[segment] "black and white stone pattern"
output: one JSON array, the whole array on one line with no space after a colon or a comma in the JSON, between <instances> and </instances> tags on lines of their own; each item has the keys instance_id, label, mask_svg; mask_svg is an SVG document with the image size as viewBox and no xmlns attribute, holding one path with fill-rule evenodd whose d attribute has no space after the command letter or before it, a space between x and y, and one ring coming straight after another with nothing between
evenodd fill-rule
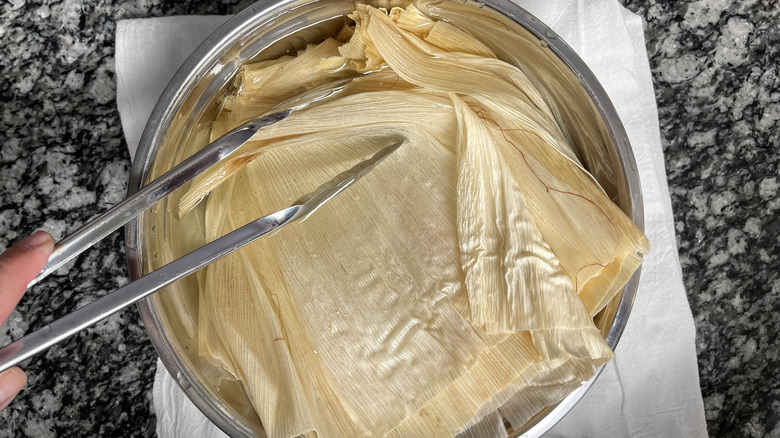
<instances>
[{"instance_id":1,"label":"black and white stone pattern","mask_svg":"<svg viewBox=\"0 0 780 438\"><path fill-rule=\"evenodd\" d=\"M780 437L780 321L775 314L780 308L780 180L780 4L776 1L720 1L666 2L627 0L626 7L644 18L648 51L653 78L684 281L696 326L700 381L710 436Z\"/></svg>"}]
</instances>

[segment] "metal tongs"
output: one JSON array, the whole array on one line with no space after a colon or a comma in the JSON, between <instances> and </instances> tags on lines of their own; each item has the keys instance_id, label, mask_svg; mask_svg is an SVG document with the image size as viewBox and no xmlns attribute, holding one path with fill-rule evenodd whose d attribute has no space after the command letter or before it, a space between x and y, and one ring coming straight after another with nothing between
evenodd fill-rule
<instances>
[{"instance_id":1,"label":"metal tongs","mask_svg":"<svg viewBox=\"0 0 780 438\"><path fill-rule=\"evenodd\" d=\"M272 233L285 225L307 217L325 203L356 182L370 171L381 161L403 144L403 140L393 143L294 202L291 206L258 219L221 237L111 293L94 301L0 349L0 372L5 370L146 297L179 279L188 275L259 238ZM59 243L42 272L30 283L29 288L62 265L88 248L209 167L228 156L251 138L258 130L283 120L293 111L340 92L347 83L339 85L328 84L327 88L313 90L284 109L248 122L225 135L169 171Z\"/></svg>"}]
</instances>

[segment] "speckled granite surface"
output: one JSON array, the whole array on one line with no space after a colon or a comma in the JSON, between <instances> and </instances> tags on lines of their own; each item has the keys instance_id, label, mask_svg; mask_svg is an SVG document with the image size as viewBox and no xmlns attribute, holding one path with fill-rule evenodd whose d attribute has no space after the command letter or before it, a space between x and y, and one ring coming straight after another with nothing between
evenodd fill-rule
<instances>
[{"instance_id":1,"label":"speckled granite surface","mask_svg":"<svg viewBox=\"0 0 780 438\"><path fill-rule=\"evenodd\" d=\"M780 437L780 362L776 341L780 325L773 312L780 309L780 278L778 264L780 131L780 6L776 0L672 2L622 0L628 8L643 17L656 94L684 278L697 327L700 374L709 431L712 436ZM59 238L74 230L86 219L123 198L130 164L116 111L113 50L115 25L117 19L182 14L232 13L249 3L144 0L123 2L31 1L11 0L0 7L0 251L37 228L45 228ZM156 356L134 309L124 311L31 360L25 367L30 377L28 387L10 407L0 413L0 436L148 436L154 434L151 390ZM2 345L127 282L122 237L118 231L30 292L0 331Z\"/></svg>"},{"instance_id":2,"label":"speckled granite surface","mask_svg":"<svg viewBox=\"0 0 780 438\"><path fill-rule=\"evenodd\" d=\"M780 334L780 321L775 314L780 308L779 232L780 228L780 122L780 4L776 1L749 1L663 2L629 0L627 7L645 18L647 43L659 110L659 116L683 275L697 330L697 344L702 392L710 436L780 437L780 359L777 338Z\"/></svg>"}]
</instances>

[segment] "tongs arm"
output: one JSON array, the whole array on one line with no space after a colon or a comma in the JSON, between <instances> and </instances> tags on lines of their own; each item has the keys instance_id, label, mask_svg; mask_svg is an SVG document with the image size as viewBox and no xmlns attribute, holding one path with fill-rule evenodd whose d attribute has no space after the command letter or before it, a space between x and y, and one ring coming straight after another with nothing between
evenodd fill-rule
<instances>
[{"instance_id":1,"label":"tongs arm","mask_svg":"<svg viewBox=\"0 0 780 438\"><path fill-rule=\"evenodd\" d=\"M38 353L103 319L129 306L181 278L267 234L294 219L301 205L294 205L252 222L202 247L123 287L84 306L36 331L0 348L0 372L5 370Z\"/></svg>"},{"instance_id":2,"label":"tongs arm","mask_svg":"<svg viewBox=\"0 0 780 438\"><path fill-rule=\"evenodd\" d=\"M260 129L278 122L286 118L292 110L284 110L255 119L248 122L221 137L151 182L136 193L119 203L56 244L55 248L43 270L28 285L29 289L54 271L99 241L112 232L125 224L179 187L207 169L230 155L247 141Z\"/></svg>"}]
</instances>

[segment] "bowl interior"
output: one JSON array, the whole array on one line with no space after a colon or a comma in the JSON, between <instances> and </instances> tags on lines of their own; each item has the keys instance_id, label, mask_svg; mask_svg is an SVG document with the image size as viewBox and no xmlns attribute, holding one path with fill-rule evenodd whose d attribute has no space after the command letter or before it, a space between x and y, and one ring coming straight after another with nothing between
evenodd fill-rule
<instances>
[{"instance_id":1,"label":"bowl interior","mask_svg":"<svg viewBox=\"0 0 780 438\"><path fill-rule=\"evenodd\" d=\"M304 48L306 44L319 42L335 33L356 6L356 2L339 0L289 0L281 2L261 1L237 15L206 40L180 69L161 97L146 127L132 169L130 187L134 191L208 144L210 127L223 97L231 90L233 77L243 63L275 58ZM571 49L541 22L508 0L492 0L483 4L514 29L520 38L515 52L497 52L507 63L522 58L528 69L548 88L562 110L561 115L582 160L617 204L643 229L643 217L641 195L634 161L626 135L614 109L593 75ZM217 425L232 436L263 435L262 426L239 382L220 368L201 358L197 352L198 274L177 282L139 304L142 317L152 340L166 367L195 404ZM197 225L203 221L203 208L197 208L182 221L174 213L180 197L187 188L186 184L128 226L127 249L132 279L158 268L205 243ZM596 317L597 324L606 335L608 344L614 349L626 323L638 282L638 271L621 294ZM513 434L540 435L559 420L585 393L593 379L558 405L547 409Z\"/></svg>"}]
</instances>

